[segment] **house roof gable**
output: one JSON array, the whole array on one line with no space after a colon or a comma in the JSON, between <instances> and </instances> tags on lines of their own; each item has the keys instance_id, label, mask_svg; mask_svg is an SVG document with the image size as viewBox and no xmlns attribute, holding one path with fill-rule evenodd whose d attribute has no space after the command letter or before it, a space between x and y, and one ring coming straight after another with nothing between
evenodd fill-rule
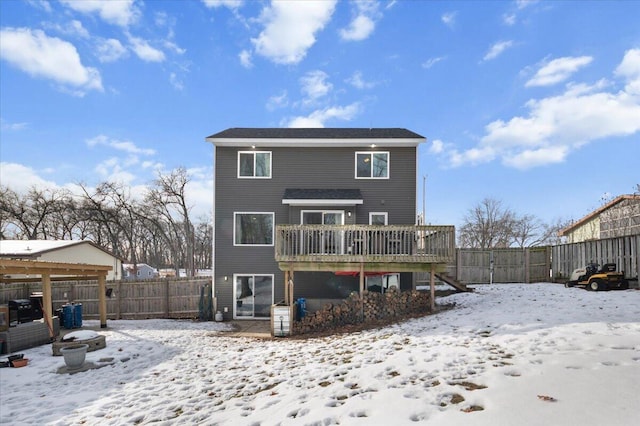
<instances>
[{"instance_id":1,"label":"house roof gable","mask_svg":"<svg viewBox=\"0 0 640 426\"><path fill-rule=\"evenodd\" d=\"M593 219L612 207L625 200L635 200L640 201L640 195L634 195L622 195L617 197L608 203L577 221L566 227L560 230L558 233L559 236L564 236L569 233Z\"/></svg>"},{"instance_id":2,"label":"house roof gable","mask_svg":"<svg viewBox=\"0 0 640 426\"><path fill-rule=\"evenodd\" d=\"M249 145L262 146L364 146L369 146L373 144L385 146L416 146L427 139L423 136L403 128L230 128L206 137L206 141L210 142L217 146L245 146Z\"/></svg>"},{"instance_id":3,"label":"house roof gable","mask_svg":"<svg viewBox=\"0 0 640 426\"><path fill-rule=\"evenodd\" d=\"M0 240L0 257L17 257L22 258L37 257L45 253L82 244L88 244L116 258L118 257L91 241L85 240Z\"/></svg>"}]
</instances>

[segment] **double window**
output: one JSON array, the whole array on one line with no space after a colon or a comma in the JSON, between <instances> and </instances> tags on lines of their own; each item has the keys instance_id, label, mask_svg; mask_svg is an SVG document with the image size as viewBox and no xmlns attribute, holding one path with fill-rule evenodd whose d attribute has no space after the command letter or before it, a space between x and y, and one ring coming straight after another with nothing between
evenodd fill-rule
<instances>
[{"instance_id":1,"label":"double window","mask_svg":"<svg viewBox=\"0 0 640 426\"><path fill-rule=\"evenodd\" d=\"M248 212L238 212L234 214L234 245L267 246L273 246L274 238L274 213Z\"/></svg>"},{"instance_id":2,"label":"double window","mask_svg":"<svg viewBox=\"0 0 640 426\"><path fill-rule=\"evenodd\" d=\"M271 152L267 151L238 151L238 178L271 178L271 168L272 164L271 157Z\"/></svg>"},{"instance_id":3,"label":"double window","mask_svg":"<svg viewBox=\"0 0 640 426\"><path fill-rule=\"evenodd\" d=\"M389 152L379 152L356 152L355 163L356 161L356 179L389 179Z\"/></svg>"}]
</instances>

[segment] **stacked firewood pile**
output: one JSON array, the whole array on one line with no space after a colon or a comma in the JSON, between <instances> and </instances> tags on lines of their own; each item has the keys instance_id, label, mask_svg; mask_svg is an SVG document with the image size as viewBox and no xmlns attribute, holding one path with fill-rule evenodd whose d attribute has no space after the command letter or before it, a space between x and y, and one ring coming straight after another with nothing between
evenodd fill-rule
<instances>
[{"instance_id":1,"label":"stacked firewood pile","mask_svg":"<svg viewBox=\"0 0 640 426\"><path fill-rule=\"evenodd\" d=\"M327 304L321 309L293 323L293 334L301 334L325 331L344 326L366 323L378 324L397 320L417 314L428 312L430 304L429 292L409 291L400 292L393 288L383 294L376 292L365 291L361 300L360 295L355 291L340 304L331 303Z\"/></svg>"}]
</instances>

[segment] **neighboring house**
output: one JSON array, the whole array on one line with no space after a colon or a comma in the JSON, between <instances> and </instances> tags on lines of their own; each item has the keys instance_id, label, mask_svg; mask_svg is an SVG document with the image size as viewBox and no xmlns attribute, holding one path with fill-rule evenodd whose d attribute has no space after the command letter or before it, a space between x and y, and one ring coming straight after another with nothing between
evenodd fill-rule
<instances>
[{"instance_id":1,"label":"neighboring house","mask_svg":"<svg viewBox=\"0 0 640 426\"><path fill-rule=\"evenodd\" d=\"M133 264L123 264L124 278L122 279L129 280L135 280L152 279L158 277L159 273L157 269L150 266L144 263L139 263L134 266Z\"/></svg>"},{"instance_id":2,"label":"neighboring house","mask_svg":"<svg viewBox=\"0 0 640 426\"><path fill-rule=\"evenodd\" d=\"M621 195L598 209L567 227L559 231L558 235L567 239L567 243L574 243L593 240L640 234L640 195Z\"/></svg>"},{"instance_id":3,"label":"neighboring house","mask_svg":"<svg viewBox=\"0 0 640 426\"><path fill-rule=\"evenodd\" d=\"M105 249L90 241L66 240L0 240L0 257L6 258L82 264L103 265L111 266L112 270L108 272L106 280L120 280L122 276L121 260Z\"/></svg>"},{"instance_id":4,"label":"neighboring house","mask_svg":"<svg viewBox=\"0 0 640 426\"><path fill-rule=\"evenodd\" d=\"M416 222L417 148L426 138L407 129L311 128L231 128L205 138L214 145L215 170L214 189L214 253L212 278L217 307L226 318L269 318L272 304L295 297L315 301L342 299L367 287L378 289L396 285L403 289L412 289L415 284L412 271L427 270L430 263L441 265L453 260L454 227L417 227ZM444 250L437 254L418 250L425 245L435 249L436 245Z\"/></svg>"}]
</instances>

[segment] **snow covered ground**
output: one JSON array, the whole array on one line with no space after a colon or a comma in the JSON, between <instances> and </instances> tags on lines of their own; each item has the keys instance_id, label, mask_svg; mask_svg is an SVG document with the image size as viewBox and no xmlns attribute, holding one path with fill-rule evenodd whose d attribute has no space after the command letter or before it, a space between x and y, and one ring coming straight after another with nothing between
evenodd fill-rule
<instances>
[{"instance_id":1,"label":"snow covered ground","mask_svg":"<svg viewBox=\"0 0 640 426\"><path fill-rule=\"evenodd\" d=\"M419 423L447 425L631 425L640 422L640 290L589 292L556 284L479 285L475 293L458 294L439 299L440 303L457 302L455 309L379 329L309 340L232 338L221 332L228 324L165 320L109 321L109 328L99 332L106 336L107 348L86 354L88 362L113 357L113 365L72 375L55 374L64 363L62 357L52 357L50 344L21 352L31 361L27 367L0 369L0 424L105 425L146 424L265 425L408 425Z\"/></svg>"}]
</instances>

